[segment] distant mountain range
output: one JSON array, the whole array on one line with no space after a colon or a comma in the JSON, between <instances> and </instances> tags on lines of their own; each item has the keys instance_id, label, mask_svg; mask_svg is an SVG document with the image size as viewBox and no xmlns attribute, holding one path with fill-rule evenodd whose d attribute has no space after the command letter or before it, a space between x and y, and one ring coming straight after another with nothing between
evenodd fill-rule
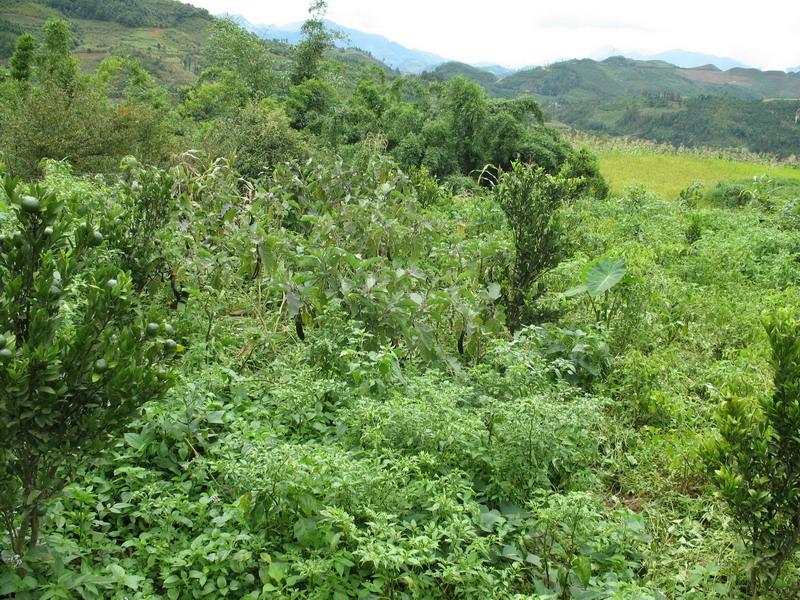
<instances>
[{"instance_id":1,"label":"distant mountain range","mask_svg":"<svg viewBox=\"0 0 800 600\"><path fill-rule=\"evenodd\" d=\"M449 59L430 52L408 48L381 35L373 34L342 26L331 21L325 21L328 28L343 33L343 38L336 43L340 47L353 47L364 51L391 67L408 74L418 74L450 61ZM615 55L641 61L662 61L681 68L697 68L711 65L723 71L738 68L750 68L737 59L698 52L674 49L654 54L646 54L624 51L617 48L604 48L594 53L591 58L600 61ZM279 40L294 44L303 39L300 32L301 22L284 26L253 24L240 15L228 15L244 27L263 38ZM515 69L491 63L477 63L473 66L489 72L501 78L506 77L518 71L527 70L541 65L533 64L519 69ZM789 72L800 72L800 65L786 70ZM565 58L556 62L563 62L570 59Z\"/></svg>"},{"instance_id":2,"label":"distant mountain range","mask_svg":"<svg viewBox=\"0 0 800 600\"><path fill-rule=\"evenodd\" d=\"M589 59L570 60L517 71L503 77L471 65L455 62L444 63L423 74L424 79L447 80L460 75L479 83L492 95L500 97L513 97L523 94L533 95L544 106L549 108L578 103L594 103L627 97L648 98L691 97L706 95L733 97L743 100L786 99L800 99L800 74L735 67L724 71L711 64L684 69L662 60L636 60L620 56L613 56L601 61Z\"/></svg>"}]
</instances>

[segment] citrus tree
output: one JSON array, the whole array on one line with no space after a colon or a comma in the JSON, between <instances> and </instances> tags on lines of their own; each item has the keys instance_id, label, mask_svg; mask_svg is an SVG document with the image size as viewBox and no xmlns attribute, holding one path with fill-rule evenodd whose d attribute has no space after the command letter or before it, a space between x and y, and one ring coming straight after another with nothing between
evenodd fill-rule
<instances>
[{"instance_id":1,"label":"citrus tree","mask_svg":"<svg viewBox=\"0 0 800 600\"><path fill-rule=\"evenodd\" d=\"M36 546L45 502L63 489L71 469L106 444L126 424L141 404L164 393L170 379L159 365L167 354L177 349L175 341L160 339L162 328L158 323L145 324L138 311L129 276L117 268L102 233L86 222L76 223L68 205L51 190L36 185L25 189L12 178L5 177L0 195L0 206L7 205L0 222L4 234L0 240L0 517L9 537L11 549L19 561Z\"/></svg>"},{"instance_id":2,"label":"citrus tree","mask_svg":"<svg viewBox=\"0 0 800 600\"><path fill-rule=\"evenodd\" d=\"M728 506L749 553L749 590L754 598L773 587L785 565L800 549L800 391L800 322L792 311L784 310L765 317L763 322L770 345L773 370L773 393L754 402L734 396L724 402L718 413L719 434L709 441L703 455L710 480Z\"/></svg>"}]
</instances>

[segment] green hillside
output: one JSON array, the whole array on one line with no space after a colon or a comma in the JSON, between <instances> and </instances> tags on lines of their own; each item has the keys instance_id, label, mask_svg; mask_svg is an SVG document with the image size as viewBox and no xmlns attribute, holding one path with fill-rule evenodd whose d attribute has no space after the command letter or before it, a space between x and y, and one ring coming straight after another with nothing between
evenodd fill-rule
<instances>
[{"instance_id":1,"label":"green hillside","mask_svg":"<svg viewBox=\"0 0 800 600\"><path fill-rule=\"evenodd\" d=\"M59 17L67 21L74 33L75 53L85 70L91 71L105 58L112 55L135 58L163 84L173 89L193 83L203 67L203 55L210 28L215 19L205 10L174 0L133 0L129 1L73 0L0 0L0 61L6 61L13 53L16 37L22 33L36 33L48 18ZM375 66L388 74L394 73L391 69L376 59L359 50L334 48L329 51L339 69L347 72ZM264 41L270 52L275 70L280 71L287 69L292 50L289 45L274 41Z\"/></svg>"},{"instance_id":2,"label":"green hillside","mask_svg":"<svg viewBox=\"0 0 800 600\"><path fill-rule=\"evenodd\" d=\"M68 21L74 33L75 51L85 69L91 70L109 55L131 56L137 59L160 80L172 87L190 83L200 70L204 44L208 35L208 29L213 20L207 11L172 0L132 0L128 2L107 2L91 1L78 3L73 0L0 0L0 58L7 59L13 51L13 41L20 32L35 33L48 18L60 17Z\"/></svg>"},{"instance_id":3,"label":"green hillside","mask_svg":"<svg viewBox=\"0 0 800 600\"><path fill-rule=\"evenodd\" d=\"M774 154L783 158L800 154L800 130L793 121L800 99L800 74L740 68L722 71L711 65L686 70L662 61L638 61L620 57L612 57L600 62L588 59L567 61L517 72L504 78L460 63L448 63L425 75L428 80L447 80L459 75L477 82L493 96L509 98L530 94L540 103L551 120L559 121L577 129L611 135L632 136L681 146L744 147L753 152Z\"/></svg>"},{"instance_id":4,"label":"green hillside","mask_svg":"<svg viewBox=\"0 0 800 600\"><path fill-rule=\"evenodd\" d=\"M683 96L714 95L730 96L742 99L800 98L800 74L739 68L723 71L711 65L697 68L681 68L663 61L642 61L616 56L600 61L588 59L575 59L515 72L500 79L494 73L457 62L444 63L424 76L429 79L445 80L462 75L482 85L495 95L509 97L525 94L532 94L545 104L549 102L578 102L590 99L594 101L627 97L669 93Z\"/></svg>"},{"instance_id":5,"label":"green hillside","mask_svg":"<svg viewBox=\"0 0 800 600\"><path fill-rule=\"evenodd\" d=\"M463 76L481 85L485 88L490 91L496 92L496 87L500 79L497 75L487 70L460 62L452 61L441 65L432 71L427 72L422 75L422 78L431 81L447 81L457 76Z\"/></svg>"},{"instance_id":6,"label":"green hillside","mask_svg":"<svg viewBox=\"0 0 800 600\"><path fill-rule=\"evenodd\" d=\"M500 81L497 86L498 93L505 96L514 96L525 93L552 99L573 101L607 99L669 91L683 95L693 95L709 91L708 86L683 76L680 69L667 63L656 61L636 61L620 57L613 57L600 62L588 59L572 60L515 73ZM749 91L742 90L742 95L750 95Z\"/></svg>"}]
</instances>

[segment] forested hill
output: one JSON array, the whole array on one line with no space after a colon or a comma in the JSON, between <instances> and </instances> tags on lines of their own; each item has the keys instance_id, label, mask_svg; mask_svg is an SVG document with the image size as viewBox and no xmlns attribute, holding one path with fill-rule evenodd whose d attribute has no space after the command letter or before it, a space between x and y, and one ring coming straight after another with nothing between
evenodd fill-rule
<instances>
[{"instance_id":1,"label":"forested hill","mask_svg":"<svg viewBox=\"0 0 800 600\"><path fill-rule=\"evenodd\" d=\"M678 67L662 61L638 61L620 57L612 57L602 61L586 59L567 61L517 72L501 78L492 73L461 63L447 63L422 76L429 80L448 80L458 76L463 76L483 86L490 95L507 98L532 94L546 112L549 119L557 120L579 129L611 135L625 135L690 146L745 147L752 151L787 156L800 154L800 128L794 122L795 111L800 105L800 73L738 68L723 71L711 65L691 69Z\"/></svg>"},{"instance_id":2,"label":"forested hill","mask_svg":"<svg viewBox=\"0 0 800 600\"><path fill-rule=\"evenodd\" d=\"M600 61L580 59L514 72L447 62L421 75L428 81L448 80L460 75L481 85L492 96L506 99L531 94L543 108L548 119L579 129L614 136L629 136L688 146L743 147L755 152L775 154L784 157L800 154L800 129L793 120L800 101L800 73L738 68L723 71L711 65L694 68L681 68L666 62L613 57ZM193 83L204 67L204 50L213 18L208 12L174 0L0 0L0 62L10 58L18 34L37 31L48 18L56 16L68 21L73 32L74 50L85 70L92 70L108 55L134 57L163 84L173 90ZM331 49L338 59L339 83L348 88L355 87L363 67L375 66L389 74L400 75L373 55L353 49ZM271 56L271 69L286 71L294 51L290 45L274 40L265 42Z\"/></svg>"},{"instance_id":3,"label":"forested hill","mask_svg":"<svg viewBox=\"0 0 800 600\"><path fill-rule=\"evenodd\" d=\"M498 96L513 97L522 94L532 94L541 99L559 99L563 101L577 101L587 99L612 99L630 96L670 93L686 96L709 95L723 95L752 100L770 98L800 98L800 74L744 68L736 68L723 71L712 65L693 68L682 68L663 61L642 61L616 56L600 61L589 59L570 60L515 72L501 78L488 71L458 62L444 63L423 76L429 80L447 80L460 74L481 84L491 93Z\"/></svg>"}]
</instances>

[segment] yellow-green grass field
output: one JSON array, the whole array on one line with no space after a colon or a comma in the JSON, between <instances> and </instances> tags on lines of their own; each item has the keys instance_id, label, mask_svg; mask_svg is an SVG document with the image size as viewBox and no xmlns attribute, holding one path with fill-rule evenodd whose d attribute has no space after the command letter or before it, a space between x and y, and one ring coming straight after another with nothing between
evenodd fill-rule
<instances>
[{"instance_id":1,"label":"yellow-green grass field","mask_svg":"<svg viewBox=\"0 0 800 600\"><path fill-rule=\"evenodd\" d=\"M740 180L768 174L775 179L800 179L800 168L789 166L777 166L716 158L698 156L655 154L634 154L624 151L598 150L597 154L602 174L609 183L612 193L623 193L629 186L641 184L646 188L666 198L674 198L684 189L697 180L709 188L722 180Z\"/></svg>"}]
</instances>

